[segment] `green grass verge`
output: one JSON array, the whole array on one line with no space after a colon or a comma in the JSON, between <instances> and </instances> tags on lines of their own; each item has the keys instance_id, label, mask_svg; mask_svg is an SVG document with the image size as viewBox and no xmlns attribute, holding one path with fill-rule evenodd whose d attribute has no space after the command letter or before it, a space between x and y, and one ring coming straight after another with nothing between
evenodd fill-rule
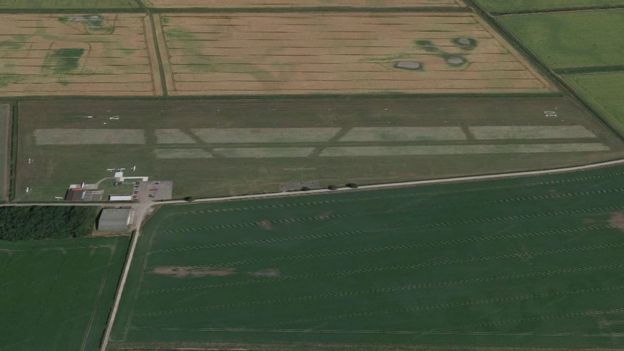
<instances>
[{"instance_id":1,"label":"green grass verge","mask_svg":"<svg viewBox=\"0 0 624 351\"><path fill-rule=\"evenodd\" d=\"M558 347L562 349L624 346L623 301L624 201L622 183L624 167L572 174L379 191L337 193L330 195L164 207L146 224L135 257L113 333L113 350L129 346L144 350L160 345L210 348L219 343L253 349L263 349L257 345L275 345L274 350L297 350L300 344L316 345L315 351L328 344L343 345L343 349L395 350L398 345L429 347Z\"/></svg>"},{"instance_id":2,"label":"green grass verge","mask_svg":"<svg viewBox=\"0 0 624 351\"><path fill-rule=\"evenodd\" d=\"M128 238L123 237L115 238L90 238L11 243L0 241L0 308L1 312L0 317L0 343L2 350L21 351L44 350L53 351L65 351L69 350L84 351L97 350L107 320L120 274L128 244Z\"/></svg>"},{"instance_id":3,"label":"green grass verge","mask_svg":"<svg viewBox=\"0 0 624 351\"><path fill-rule=\"evenodd\" d=\"M624 91L624 72L611 72L609 73L581 74L572 74L563 76L566 81L577 91L578 95L584 99L603 116L619 129L620 133L624 134L624 101L622 97L622 91Z\"/></svg>"},{"instance_id":4,"label":"green grass verge","mask_svg":"<svg viewBox=\"0 0 624 351\"><path fill-rule=\"evenodd\" d=\"M132 0L26 0L0 0L0 9L88 9L125 8L137 8L138 6L137 2Z\"/></svg>"},{"instance_id":5,"label":"green grass verge","mask_svg":"<svg viewBox=\"0 0 624 351\"><path fill-rule=\"evenodd\" d=\"M624 14L624 10L602 10L600 11L592 11L506 16L496 19L543 62L552 68L556 69L583 66L624 65L624 53L620 44Z\"/></svg>"},{"instance_id":6,"label":"green grass verge","mask_svg":"<svg viewBox=\"0 0 624 351\"><path fill-rule=\"evenodd\" d=\"M593 7L600 7L624 5L624 0L473 0L485 9L484 10L497 13L503 13L523 11L534 11L560 9L567 9Z\"/></svg>"}]
</instances>

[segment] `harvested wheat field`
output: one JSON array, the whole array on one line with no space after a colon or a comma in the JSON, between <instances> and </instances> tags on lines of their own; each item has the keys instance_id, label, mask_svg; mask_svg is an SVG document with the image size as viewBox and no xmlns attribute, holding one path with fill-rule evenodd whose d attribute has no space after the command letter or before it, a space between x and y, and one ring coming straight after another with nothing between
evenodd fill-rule
<instances>
[{"instance_id":1,"label":"harvested wheat field","mask_svg":"<svg viewBox=\"0 0 624 351\"><path fill-rule=\"evenodd\" d=\"M203 7L216 8L231 8L268 7L274 8L285 7L372 7L376 8L399 7L466 7L461 0L231 0L227 1L217 0L147 0L145 5L160 8L199 8Z\"/></svg>"},{"instance_id":2,"label":"harvested wheat field","mask_svg":"<svg viewBox=\"0 0 624 351\"><path fill-rule=\"evenodd\" d=\"M150 48L153 43L145 14L64 15L58 14L1 14L0 19L0 96L62 95L159 95L161 91L160 79L154 72L151 66L155 59L155 51Z\"/></svg>"},{"instance_id":3,"label":"harvested wheat field","mask_svg":"<svg viewBox=\"0 0 624 351\"><path fill-rule=\"evenodd\" d=\"M300 94L329 93L499 93L546 92L555 89L542 78L509 46L475 15L466 13L333 13L265 13L173 14L160 15L163 36L159 34L163 53L167 85L171 95Z\"/></svg>"}]
</instances>

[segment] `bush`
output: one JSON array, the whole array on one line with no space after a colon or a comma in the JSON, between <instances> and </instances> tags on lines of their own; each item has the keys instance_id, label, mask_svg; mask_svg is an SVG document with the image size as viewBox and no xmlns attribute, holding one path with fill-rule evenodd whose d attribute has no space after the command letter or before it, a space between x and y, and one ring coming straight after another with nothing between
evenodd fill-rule
<instances>
[{"instance_id":1,"label":"bush","mask_svg":"<svg viewBox=\"0 0 624 351\"><path fill-rule=\"evenodd\" d=\"M71 238L80 237L88 235L93 231L99 210L97 207L53 206L31 206L19 207L0 207L0 240L14 241L29 240Z\"/></svg>"},{"instance_id":2,"label":"bush","mask_svg":"<svg viewBox=\"0 0 624 351\"><path fill-rule=\"evenodd\" d=\"M350 188L354 188L352 189L358 188L358 185L355 183L347 183L346 186Z\"/></svg>"}]
</instances>

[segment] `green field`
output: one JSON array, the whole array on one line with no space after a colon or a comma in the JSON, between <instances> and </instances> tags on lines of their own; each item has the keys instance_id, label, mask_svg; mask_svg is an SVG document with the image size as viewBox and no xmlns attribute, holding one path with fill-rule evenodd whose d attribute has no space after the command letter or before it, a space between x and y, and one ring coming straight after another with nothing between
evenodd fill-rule
<instances>
[{"instance_id":1,"label":"green field","mask_svg":"<svg viewBox=\"0 0 624 351\"><path fill-rule=\"evenodd\" d=\"M499 13L504 13L522 11L536 11L543 10L564 9L590 7L600 7L624 5L624 0L474 0L487 11Z\"/></svg>"},{"instance_id":2,"label":"green field","mask_svg":"<svg viewBox=\"0 0 624 351\"><path fill-rule=\"evenodd\" d=\"M598 10L591 11L503 16L496 19L506 28L527 48L532 52L544 63L561 75L563 79L573 87L580 97L596 109L608 122L622 133L624 132L624 120L621 116L624 110L619 93L623 86L621 80L624 76L621 71L624 66L624 49L618 44L624 18L624 10Z\"/></svg>"},{"instance_id":3,"label":"green field","mask_svg":"<svg viewBox=\"0 0 624 351\"><path fill-rule=\"evenodd\" d=\"M112 349L150 349L167 346L206 347L222 344L254 349L283 350L306 349L298 344L315 345L309 349L320 350L331 344L338 350L348 349L396 350L389 345L453 347L495 347L624 348L624 304L622 300L624 269L621 252L624 247L624 202L622 182L624 167L573 174L380 191L352 192L266 200L162 207L144 227L114 329Z\"/></svg>"},{"instance_id":4,"label":"green field","mask_svg":"<svg viewBox=\"0 0 624 351\"><path fill-rule=\"evenodd\" d=\"M593 162L621 157L623 148L622 141L572 101L562 96L541 97L449 98L282 98L145 101L141 100L78 100L30 101L19 103L19 141L16 197L18 201L50 200L63 195L70 184L93 183L113 175L106 169L138 167L127 175L147 176L155 180L174 180L174 197L233 195L343 185L350 182L364 184L532 169L538 169Z\"/></svg>"},{"instance_id":5,"label":"green field","mask_svg":"<svg viewBox=\"0 0 624 351\"><path fill-rule=\"evenodd\" d=\"M138 7L138 3L134 0L0 0L0 9L95 9L118 8L134 8Z\"/></svg>"},{"instance_id":6,"label":"green field","mask_svg":"<svg viewBox=\"0 0 624 351\"><path fill-rule=\"evenodd\" d=\"M93 238L35 241L14 243L0 242L0 327L0 349L15 351L31 351L35 350L58 351L76 350L85 351L97 350L106 323L128 244L128 238Z\"/></svg>"},{"instance_id":7,"label":"green field","mask_svg":"<svg viewBox=\"0 0 624 351\"><path fill-rule=\"evenodd\" d=\"M9 181L10 174L9 173L9 160L10 162L9 153L9 144L11 132L10 129L10 122L11 118L10 113L10 105L4 105L0 104L0 202L6 201L8 199Z\"/></svg>"},{"instance_id":8,"label":"green field","mask_svg":"<svg viewBox=\"0 0 624 351\"><path fill-rule=\"evenodd\" d=\"M624 22L624 10L606 10L602 11L592 11L505 16L496 19L543 62L552 68L557 69L575 67L620 65L624 64L624 57L620 43L622 26Z\"/></svg>"},{"instance_id":9,"label":"green field","mask_svg":"<svg viewBox=\"0 0 624 351\"><path fill-rule=\"evenodd\" d=\"M624 91L624 72L604 72L606 73L586 74L576 74L564 75L565 80L571 84L580 96L596 109L624 134L624 102L621 91Z\"/></svg>"}]
</instances>

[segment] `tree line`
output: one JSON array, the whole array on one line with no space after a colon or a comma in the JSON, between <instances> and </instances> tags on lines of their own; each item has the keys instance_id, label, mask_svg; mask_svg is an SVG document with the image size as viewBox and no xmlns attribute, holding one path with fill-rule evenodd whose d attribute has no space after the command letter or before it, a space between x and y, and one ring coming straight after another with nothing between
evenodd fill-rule
<instances>
[{"instance_id":1,"label":"tree line","mask_svg":"<svg viewBox=\"0 0 624 351\"><path fill-rule=\"evenodd\" d=\"M29 206L25 207L0 207L0 240L12 241L67 238L72 238L85 236L90 234L93 230L99 209L95 207L47 206Z\"/></svg>"}]
</instances>

